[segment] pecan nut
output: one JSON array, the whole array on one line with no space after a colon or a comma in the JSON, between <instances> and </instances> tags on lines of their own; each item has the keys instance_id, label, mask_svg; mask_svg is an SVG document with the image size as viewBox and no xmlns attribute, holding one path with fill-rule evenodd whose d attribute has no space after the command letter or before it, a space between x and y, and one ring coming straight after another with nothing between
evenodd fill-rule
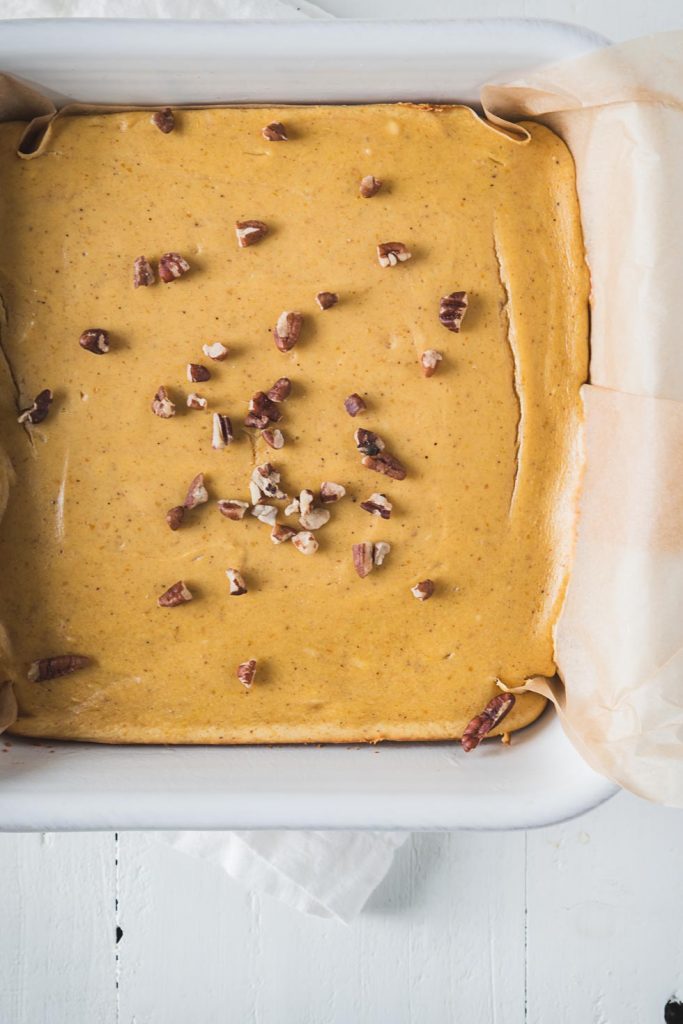
<instances>
[{"instance_id":1,"label":"pecan nut","mask_svg":"<svg viewBox=\"0 0 683 1024\"><path fill-rule=\"evenodd\" d=\"M464 291L457 291L441 298L439 312L439 319L441 324L448 329L456 333L460 331L461 325L468 306L468 293Z\"/></svg>"},{"instance_id":2,"label":"pecan nut","mask_svg":"<svg viewBox=\"0 0 683 1024\"><path fill-rule=\"evenodd\" d=\"M172 110L167 107L154 113L151 118L151 123L155 125L162 133L167 134L173 131L175 124L175 119Z\"/></svg>"},{"instance_id":3,"label":"pecan nut","mask_svg":"<svg viewBox=\"0 0 683 1024\"><path fill-rule=\"evenodd\" d=\"M321 291L316 296L316 301L321 310L327 310L337 304L339 300L338 294L327 291Z\"/></svg>"},{"instance_id":4,"label":"pecan nut","mask_svg":"<svg viewBox=\"0 0 683 1024\"><path fill-rule=\"evenodd\" d=\"M387 555L390 553L391 547L387 542L379 541L374 543L373 548L373 559L374 565L378 566L382 565Z\"/></svg>"},{"instance_id":5,"label":"pecan nut","mask_svg":"<svg viewBox=\"0 0 683 1024\"><path fill-rule=\"evenodd\" d=\"M358 428L354 434L354 438L357 448L362 454L370 456L375 456L385 449L385 444L383 440L380 436L373 432L363 428Z\"/></svg>"},{"instance_id":6,"label":"pecan nut","mask_svg":"<svg viewBox=\"0 0 683 1024\"><path fill-rule=\"evenodd\" d=\"M186 401L187 408L203 410L207 408L207 399L197 393L193 393L188 394Z\"/></svg>"},{"instance_id":7,"label":"pecan nut","mask_svg":"<svg viewBox=\"0 0 683 1024\"><path fill-rule=\"evenodd\" d=\"M273 330L273 334L276 346L278 350L284 353L290 351L297 343L299 339L303 322L303 317L301 313L290 311L283 311L279 317L276 326Z\"/></svg>"},{"instance_id":8,"label":"pecan nut","mask_svg":"<svg viewBox=\"0 0 683 1024\"><path fill-rule=\"evenodd\" d=\"M254 421L253 425L265 418L266 422L278 422L282 417L282 413L277 404L270 399L267 394L262 391L258 391L252 397L249 402L249 411Z\"/></svg>"},{"instance_id":9,"label":"pecan nut","mask_svg":"<svg viewBox=\"0 0 683 1024\"><path fill-rule=\"evenodd\" d=\"M262 130L262 134L265 139L272 142L288 141L288 137L284 125L279 122L272 122L264 127Z\"/></svg>"},{"instance_id":10,"label":"pecan nut","mask_svg":"<svg viewBox=\"0 0 683 1024\"><path fill-rule=\"evenodd\" d=\"M468 752L476 748L488 733L496 727L505 717L513 707L516 699L514 694L506 692L497 694L487 704L483 711L469 722L462 734L461 743L464 751Z\"/></svg>"},{"instance_id":11,"label":"pecan nut","mask_svg":"<svg viewBox=\"0 0 683 1024\"><path fill-rule=\"evenodd\" d=\"M92 662L90 657L76 654L66 654L57 656L47 657L33 661L29 667L27 675L28 680L32 682L43 682L64 676L88 667Z\"/></svg>"},{"instance_id":12,"label":"pecan nut","mask_svg":"<svg viewBox=\"0 0 683 1024\"><path fill-rule=\"evenodd\" d=\"M155 280L154 270L146 257L143 255L138 257L134 260L133 277L134 288L142 286L148 286L153 284Z\"/></svg>"},{"instance_id":13,"label":"pecan nut","mask_svg":"<svg viewBox=\"0 0 683 1024\"><path fill-rule=\"evenodd\" d=\"M383 182L372 175L366 175L360 180L359 191L361 196L366 199L372 197L378 193L382 186Z\"/></svg>"},{"instance_id":14,"label":"pecan nut","mask_svg":"<svg viewBox=\"0 0 683 1024\"><path fill-rule=\"evenodd\" d=\"M390 500L383 493L373 493L368 500L360 503L360 508L377 517L387 520L391 517L391 513L393 506Z\"/></svg>"},{"instance_id":15,"label":"pecan nut","mask_svg":"<svg viewBox=\"0 0 683 1024\"><path fill-rule=\"evenodd\" d=\"M201 473L194 477L188 489L184 502L184 509L191 510L195 508L199 505L208 501L208 493L204 484L204 475Z\"/></svg>"},{"instance_id":16,"label":"pecan nut","mask_svg":"<svg viewBox=\"0 0 683 1024\"><path fill-rule=\"evenodd\" d=\"M235 229L239 247L248 247L261 241L268 234L268 227L264 222L257 220L246 220L235 222Z\"/></svg>"},{"instance_id":17,"label":"pecan nut","mask_svg":"<svg viewBox=\"0 0 683 1024\"><path fill-rule=\"evenodd\" d=\"M171 530L175 531L180 528L184 519L185 509L183 506L175 506L166 513L166 521Z\"/></svg>"},{"instance_id":18,"label":"pecan nut","mask_svg":"<svg viewBox=\"0 0 683 1024\"><path fill-rule=\"evenodd\" d=\"M297 531L293 528L284 524L275 523L271 532L271 539L274 544L280 544L292 539L296 535Z\"/></svg>"},{"instance_id":19,"label":"pecan nut","mask_svg":"<svg viewBox=\"0 0 683 1024\"><path fill-rule=\"evenodd\" d=\"M284 401L290 396L292 387L290 378L285 377L281 377L273 384L267 393L267 397L273 402L280 403Z\"/></svg>"},{"instance_id":20,"label":"pecan nut","mask_svg":"<svg viewBox=\"0 0 683 1024\"><path fill-rule=\"evenodd\" d=\"M228 348L220 342L216 342L211 344L206 344L202 346L202 350L205 355L215 361L223 361L227 356L229 352Z\"/></svg>"},{"instance_id":21,"label":"pecan nut","mask_svg":"<svg viewBox=\"0 0 683 1024\"><path fill-rule=\"evenodd\" d=\"M405 468L397 458L386 452L381 452L376 456L367 455L361 460L363 465L367 468L385 475L397 480L404 480L407 474Z\"/></svg>"},{"instance_id":22,"label":"pecan nut","mask_svg":"<svg viewBox=\"0 0 683 1024\"><path fill-rule=\"evenodd\" d=\"M366 411L366 405L361 396L356 393L353 393L344 400L344 405L345 409L350 416L354 417L361 412Z\"/></svg>"},{"instance_id":23,"label":"pecan nut","mask_svg":"<svg viewBox=\"0 0 683 1024\"><path fill-rule=\"evenodd\" d=\"M97 355L109 353L109 335L107 331L101 328L89 328L82 333L79 339L79 343L81 347L90 352Z\"/></svg>"},{"instance_id":24,"label":"pecan nut","mask_svg":"<svg viewBox=\"0 0 683 1024\"><path fill-rule=\"evenodd\" d=\"M223 516L234 521L239 521L243 519L249 507L248 503L243 501L231 499L222 499L217 502L218 509Z\"/></svg>"},{"instance_id":25,"label":"pecan nut","mask_svg":"<svg viewBox=\"0 0 683 1024\"><path fill-rule=\"evenodd\" d=\"M280 429L276 428L277 429L264 429L262 433L263 440L273 449L278 450L284 447L285 441L284 435Z\"/></svg>"},{"instance_id":26,"label":"pecan nut","mask_svg":"<svg viewBox=\"0 0 683 1024\"><path fill-rule=\"evenodd\" d=\"M308 531L299 531L292 539L293 546L301 553L305 555L313 555L318 549L318 542L312 532Z\"/></svg>"},{"instance_id":27,"label":"pecan nut","mask_svg":"<svg viewBox=\"0 0 683 1024\"><path fill-rule=\"evenodd\" d=\"M411 592L415 598L421 601L426 601L433 595L435 588L434 582L430 579L426 579L419 582L411 588Z\"/></svg>"},{"instance_id":28,"label":"pecan nut","mask_svg":"<svg viewBox=\"0 0 683 1024\"><path fill-rule=\"evenodd\" d=\"M160 386L157 390L151 405L152 411L158 416L162 418L170 418L175 415L176 410L175 405L170 398L167 390L164 386Z\"/></svg>"},{"instance_id":29,"label":"pecan nut","mask_svg":"<svg viewBox=\"0 0 683 1024\"><path fill-rule=\"evenodd\" d=\"M381 267L393 267L412 258L412 254L404 243L398 242L386 242L377 245L377 255L379 263Z\"/></svg>"},{"instance_id":30,"label":"pecan nut","mask_svg":"<svg viewBox=\"0 0 683 1024\"><path fill-rule=\"evenodd\" d=\"M334 503L342 499L346 495L346 490L342 485L332 482L326 481L321 484L320 491L320 500L325 504L329 504Z\"/></svg>"},{"instance_id":31,"label":"pecan nut","mask_svg":"<svg viewBox=\"0 0 683 1024\"><path fill-rule=\"evenodd\" d=\"M238 679L246 689L250 689L253 684L255 678L257 663L255 659L251 659L240 664L237 669L237 677Z\"/></svg>"},{"instance_id":32,"label":"pecan nut","mask_svg":"<svg viewBox=\"0 0 683 1024\"><path fill-rule=\"evenodd\" d=\"M248 592L244 578L240 571L234 568L228 568L226 571L226 577L228 578L229 586L229 592L231 596L242 596Z\"/></svg>"},{"instance_id":33,"label":"pecan nut","mask_svg":"<svg viewBox=\"0 0 683 1024\"><path fill-rule=\"evenodd\" d=\"M368 541L354 544L352 548L354 568L360 578L365 578L372 570L374 566L373 555L373 543Z\"/></svg>"},{"instance_id":34,"label":"pecan nut","mask_svg":"<svg viewBox=\"0 0 683 1024\"><path fill-rule=\"evenodd\" d=\"M251 514L261 522L274 528L276 522L278 510L274 505L256 503L251 510Z\"/></svg>"},{"instance_id":35,"label":"pecan nut","mask_svg":"<svg viewBox=\"0 0 683 1024\"><path fill-rule=\"evenodd\" d=\"M174 607L187 603L192 600L193 596L184 581L179 580L158 597L157 602L160 607Z\"/></svg>"},{"instance_id":36,"label":"pecan nut","mask_svg":"<svg viewBox=\"0 0 683 1024\"><path fill-rule=\"evenodd\" d=\"M214 413L212 420L212 447L217 450L223 449L230 445L234 438L232 423L230 417L224 414Z\"/></svg>"},{"instance_id":37,"label":"pecan nut","mask_svg":"<svg viewBox=\"0 0 683 1024\"><path fill-rule=\"evenodd\" d=\"M158 269L158 274L160 279L165 283L169 283L175 281L190 270L190 266L186 259L178 253L166 253L159 258Z\"/></svg>"},{"instance_id":38,"label":"pecan nut","mask_svg":"<svg viewBox=\"0 0 683 1024\"><path fill-rule=\"evenodd\" d=\"M211 377L211 371L206 367L201 364L191 363L187 364L186 372L188 381L195 383L208 381Z\"/></svg>"},{"instance_id":39,"label":"pecan nut","mask_svg":"<svg viewBox=\"0 0 683 1024\"><path fill-rule=\"evenodd\" d=\"M441 353L432 349L424 351L421 355L420 359L423 375L427 378L433 376L443 358Z\"/></svg>"},{"instance_id":40,"label":"pecan nut","mask_svg":"<svg viewBox=\"0 0 683 1024\"><path fill-rule=\"evenodd\" d=\"M49 389L43 389L36 397L30 406L20 411L16 421L21 424L26 423L36 425L44 421L48 415L53 398L53 392Z\"/></svg>"}]
</instances>

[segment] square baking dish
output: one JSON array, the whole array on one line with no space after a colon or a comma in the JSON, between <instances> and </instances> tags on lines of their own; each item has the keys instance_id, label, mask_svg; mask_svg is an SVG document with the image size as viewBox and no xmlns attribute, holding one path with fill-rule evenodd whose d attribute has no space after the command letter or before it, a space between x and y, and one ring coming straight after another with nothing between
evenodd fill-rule
<instances>
[{"instance_id":1,"label":"square baking dish","mask_svg":"<svg viewBox=\"0 0 683 1024\"><path fill-rule=\"evenodd\" d=\"M617 787L591 770L566 739L555 716L548 710L535 724L514 736L511 748L492 742L468 758L457 744L385 744L377 746L203 747L124 747L0 739L0 830L307 828L501 829L540 826L577 815L611 796ZM13 20L0 25L0 69L21 78L62 103L68 100L125 104L273 102L443 101L477 103L481 85L601 46L605 41L579 29L554 23L517 20L382 23L374 22L213 22L98 20Z\"/></svg>"}]
</instances>

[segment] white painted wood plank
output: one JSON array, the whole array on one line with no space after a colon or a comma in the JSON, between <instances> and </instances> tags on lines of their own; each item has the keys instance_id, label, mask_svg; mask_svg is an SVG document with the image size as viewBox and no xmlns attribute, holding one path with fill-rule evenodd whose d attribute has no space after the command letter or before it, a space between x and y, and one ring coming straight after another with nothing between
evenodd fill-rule
<instances>
[{"instance_id":1,"label":"white painted wood plank","mask_svg":"<svg viewBox=\"0 0 683 1024\"><path fill-rule=\"evenodd\" d=\"M351 926L304 916L266 896L250 895L214 866L196 862L140 833L120 835L119 855L120 924L124 933L119 945L120 1024L184 1024L188 1021L253 1021L262 1024L423 1024L448 1024L457 1019L522 1024L524 984L524 836L520 834L417 835L398 853L395 867L371 899L365 911Z\"/></svg>"},{"instance_id":2,"label":"white painted wood plank","mask_svg":"<svg viewBox=\"0 0 683 1024\"><path fill-rule=\"evenodd\" d=\"M1 919L0 938L0 1021L5 1024L112 1024L116 1021L115 956L115 914L114 835L104 834L0 834Z\"/></svg>"},{"instance_id":3,"label":"white painted wood plank","mask_svg":"<svg viewBox=\"0 0 683 1024\"><path fill-rule=\"evenodd\" d=\"M670 996L683 990L683 873L680 866L683 847L683 813L651 805L623 793L600 809L576 821L528 834L528 1024L563 1024L652 1024L663 1020L664 1005Z\"/></svg>"}]
</instances>

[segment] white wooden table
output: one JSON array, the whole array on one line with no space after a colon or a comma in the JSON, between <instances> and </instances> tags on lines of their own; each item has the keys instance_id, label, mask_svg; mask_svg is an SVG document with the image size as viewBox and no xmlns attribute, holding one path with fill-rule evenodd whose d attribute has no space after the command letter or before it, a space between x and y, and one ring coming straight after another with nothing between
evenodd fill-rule
<instances>
[{"instance_id":1,"label":"white wooden table","mask_svg":"<svg viewBox=\"0 0 683 1024\"><path fill-rule=\"evenodd\" d=\"M251 895L210 866L195 862L156 842L153 833L0 835L0 1024L403 1024L654 1024L663 1020L666 1001L683 993L683 813L657 808L622 794L582 819L531 833L415 835L399 853L394 868L353 926L304 917L266 897ZM465 0L322 0L321 7L340 16L530 16L575 21L617 39L683 26L682 0L479 0L474 7Z\"/></svg>"}]
</instances>

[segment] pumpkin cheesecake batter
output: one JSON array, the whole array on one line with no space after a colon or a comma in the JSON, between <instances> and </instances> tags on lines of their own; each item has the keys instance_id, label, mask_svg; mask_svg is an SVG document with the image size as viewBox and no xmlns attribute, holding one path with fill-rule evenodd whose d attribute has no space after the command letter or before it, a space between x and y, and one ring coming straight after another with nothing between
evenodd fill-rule
<instances>
[{"instance_id":1,"label":"pumpkin cheesecake batter","mask_svg":"<svg viewBox=\"0 0 683 1024\"><path fill-rule=\"evenodd\" d=\"M531 123L526 146L494 131L464 107L377 106L176 111L173 130L148 111L58 117L39 156L24 160L15 155L24 124L0 125L1 326L0 391L0 503L8 498L0 529L0 679L13 679L19 705L16 734L112 742L245 743L455 738L505 683L554 673L553 636L571 555L581 458L579 385L587 378L587 285L571 156L552 132ZM458 333L439 320L441 298L464 290L469 304ZM523 694L497 733L519 728L538 716L544 701ZM90 660L76 672L50 679L34 662L70 653ZM249 494L254 467L268 463L280 477L265 485L290 497ZM264 399L248 400L286 376L292 393L259 419ZM16 418L44 388L54 392L48 415L38 424ZM406 472L403 480L370 467L389 453ZM304 538L272 542L273 516ZM322 482L339 484L347 493L329 504L319 497ZM182 580L181 603L161 607L158 598ZM312 510L296 509L290 499L313 491ZM353 394L366 406L353 417L344 406ZM275 507L258 519L250 512L254 503ZM194 499L178 511L198 473Z\"/></svg>"}]
</instances>

